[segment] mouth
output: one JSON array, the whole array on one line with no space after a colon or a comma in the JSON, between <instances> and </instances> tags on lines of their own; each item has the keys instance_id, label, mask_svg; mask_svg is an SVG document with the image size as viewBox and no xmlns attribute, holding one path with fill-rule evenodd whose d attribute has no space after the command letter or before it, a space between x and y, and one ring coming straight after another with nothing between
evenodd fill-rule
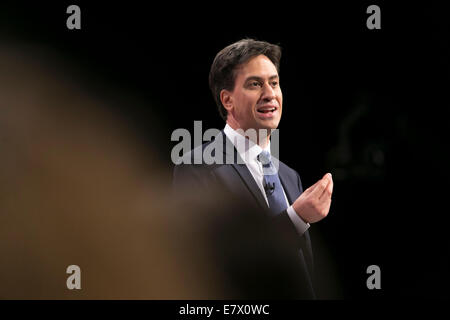
<instances>
[{"instance_id":1,"label":"mouth","mask_svg":"<svg viewBox=\"0 0 450 320\"><path fill-rule=\"evenodd\" d=\"M278 107L273 105L265 105L267 106L258 107L256 110L259 116L263 118L269 118L273 117L278 110Z\"/></svg>"}]
</instances>

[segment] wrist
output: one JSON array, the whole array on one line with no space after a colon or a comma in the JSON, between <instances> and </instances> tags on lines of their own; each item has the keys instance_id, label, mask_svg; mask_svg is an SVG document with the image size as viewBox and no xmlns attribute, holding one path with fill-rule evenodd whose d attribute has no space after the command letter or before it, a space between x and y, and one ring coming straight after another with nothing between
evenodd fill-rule
<instances>
[{"instance_id":1,"label":"wrist","mask_svg":"<svg viewBox=\"0 0 450 320\"><path fill-rule=\"evenodd\" d=\"M305 223L308 223L309 225L309 221L304 217L303 217L301 213L303 211L299 208L296 208L293 204L292 207L295 212L300 219L303 219L301 220Z\"/></svg>"}]
</instances>

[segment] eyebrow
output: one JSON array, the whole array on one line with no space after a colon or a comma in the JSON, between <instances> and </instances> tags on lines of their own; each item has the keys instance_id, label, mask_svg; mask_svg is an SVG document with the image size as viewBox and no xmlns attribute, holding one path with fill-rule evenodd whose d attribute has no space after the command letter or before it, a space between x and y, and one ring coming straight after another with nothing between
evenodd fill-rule
<instances>
[{"instance_id":1,"label":"eyebrow","mask_svg":"<svg viewBox=\"0 0 450 320\"><path fill-rule=\"evenodd\" d=\"M244 81L247 82L251 80L253 80L262 81L263 79L263 78L256 76L251 76L249 77ZM269 77L269 80L271 80L279 78L279 76L277 75L273 75Z\"/></svg>"}]
</instances>

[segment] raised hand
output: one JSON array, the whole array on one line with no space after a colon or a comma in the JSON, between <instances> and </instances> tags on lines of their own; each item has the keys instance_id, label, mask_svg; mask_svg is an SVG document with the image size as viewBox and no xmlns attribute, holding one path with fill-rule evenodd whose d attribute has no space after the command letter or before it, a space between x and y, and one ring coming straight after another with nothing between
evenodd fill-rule
<instances>
[{"instance_id":1,"label":"raised hand","mask_svg":"<svg viewBox=\"0 0 450 320\"><path fill-rule=\"evenodd\" d=\"M306 222L313 223L321 220L327 216L331 205L331 197L333 189L333 182L331 174L327 173L318 181L313 185L304 191L295 201L292 206L296 213Z\"/></svg>"}]
</instances>

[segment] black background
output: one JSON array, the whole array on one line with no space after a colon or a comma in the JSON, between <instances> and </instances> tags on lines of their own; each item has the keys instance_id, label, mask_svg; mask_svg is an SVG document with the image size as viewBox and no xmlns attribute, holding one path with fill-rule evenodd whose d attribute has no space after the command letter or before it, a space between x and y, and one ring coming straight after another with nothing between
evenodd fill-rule
<instances>
[{"instance_id":1,"label":"black background","mask_svg":"<svg viewBox=\"0 0 450 320\"><path fill-rule=\"evenodd\" d=\"M93 92L97 88L127 92L147 102L145 108L123 103L116 109L149 145L156 145L170 167L171 133L175 128L186 128L193 131L193 120L203 120L203 128L222 128L224 124L218 113L208 86L208 72L215 54L227 45L246 36L280 44L283 50L280 74L284 100L283 118L280 124L280 158L300 173L304 186L308 187L328 172L332 172L335 183L332 208L328 217L311 228L313 243L324 245L325 258L317 257L317 267L323 287L321 297L347 298L448 297L450 257L447 220L448 162L448 134L450 29L448 16L444 6L427 2L403 3L362 2L358 4L257 2L243 4L239 2L142 4L138 2L107 3L63 2L55 4L3 4L0 13L0 36L49 47L71 61L94 79ZM380 265L382 275L382 289L370 291L366 287L366 267L372 264ZM81 7L81 30L68 30L66 9L72 3ZM381 30L368 30L366 7L377 3L381 9ZM326 289L329 280L337 287Z\"/></svg>"}]
</instances>

